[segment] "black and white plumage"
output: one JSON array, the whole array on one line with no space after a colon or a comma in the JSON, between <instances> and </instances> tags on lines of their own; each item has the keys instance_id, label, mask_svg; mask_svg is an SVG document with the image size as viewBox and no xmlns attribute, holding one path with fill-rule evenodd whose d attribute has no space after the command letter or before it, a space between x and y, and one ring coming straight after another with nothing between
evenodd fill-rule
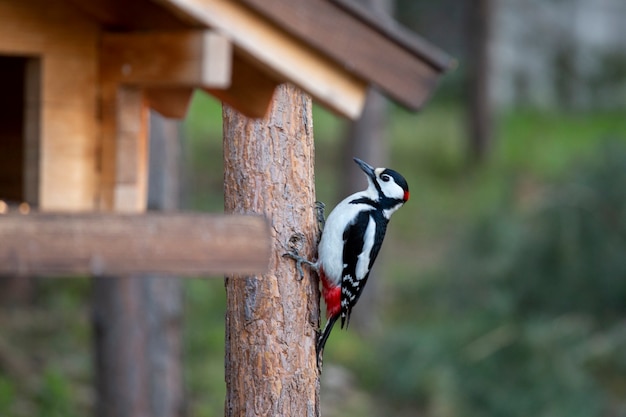
<instances>
[{"instance_id":1,"label":"black and white plumage","mask_svg":"<svg viewBox=\"0 0 626 417\"><path fill-rule=\"evenodd\" d=\"M351 195L343 200L332 210L325 223L318 249L318 259L315 263L307 261L293 254L289 255L300 262L306 263L318 272L322 283L322 292L326 305L327 323L319 339L317 347L318 355L322 354L326 341L336 321L341 317L341 328L348 325L352 309L357 302L369 277L370 271L381 247L391 215L401 207L409 198L408 184L402 175L393 170L385 168L375 168L359 159L353 158L367 176L368 188Z\"/></svg>"}]
</instances>

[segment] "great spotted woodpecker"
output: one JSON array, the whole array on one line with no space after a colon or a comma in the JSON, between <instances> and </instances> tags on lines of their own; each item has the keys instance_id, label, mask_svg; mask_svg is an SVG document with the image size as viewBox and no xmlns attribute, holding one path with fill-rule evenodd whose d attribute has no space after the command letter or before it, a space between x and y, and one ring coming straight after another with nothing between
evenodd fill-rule
<instances>
[{"instance_id":1,"label":"great spotted woodpecker","mask_svg":"<svg viewBox=\"0 0 626 417\"><path fill-rule=\"evenodd\" d=\"M308 261L294 252L285 255L296 260L299 272L303 263L308 265L320 275L322 286L322 294L325 300L327 322L317 342L318 364L321 363L321 358L325 344L336 321L341 317L341 328L348 325L352 309L357 302L367 281L372 267L381 247L391 215L409 200L409 189L405 178L396 171L385 168L375 168L357 158L353 159L365 173L368 180L368 188L347 197L332 210L325 223L318 247L318 260L314 262Z\"/></svg>"}]
</instances>

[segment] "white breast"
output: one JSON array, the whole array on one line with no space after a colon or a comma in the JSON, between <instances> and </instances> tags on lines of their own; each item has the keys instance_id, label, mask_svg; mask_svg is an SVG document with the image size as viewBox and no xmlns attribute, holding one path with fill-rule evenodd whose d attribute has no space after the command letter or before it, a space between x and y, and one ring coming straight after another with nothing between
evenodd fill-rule
<instances>
[{"instance_id":1,"label":"white breast","mask_svg":"<svg viewBox=\"0 0 626 417\"><path fill-rule=\"evenodd\" d=\"M374 209L366 204L350 204L350 202L361 197L371 197L367 190L354 194L341 201L333 210L327 218L321 240L318 249L318 263L323 269L328 279L334 283L339 284L344 266L343 263L343 234L346 228L355 218L360 211Z\"/></svg>"}]
</instances>

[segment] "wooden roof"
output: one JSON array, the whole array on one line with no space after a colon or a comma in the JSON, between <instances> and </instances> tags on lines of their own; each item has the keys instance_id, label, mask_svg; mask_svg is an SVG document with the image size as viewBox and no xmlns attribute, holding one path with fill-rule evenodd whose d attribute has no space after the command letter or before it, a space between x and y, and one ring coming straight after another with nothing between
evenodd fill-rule
<instances>
[{"instance_id":1,"label":"wooden roof","mask_svg":"<svg viewBox=\"0 0 626 417\"><path fill-rule=\"evenodd\" d=\"M243 111L253 115L263 114L275 85L285 81L294 83L323 104L343 115L354 118L360 114L368 86L373 85L390 98L412 110L418 110L430 96L440 76L455 64L450 57L416 35L402 28L393 21L375 16L352 0L138 0L131 2L123 0L70 0L113 31L198 29L213 30L229 39L233 45L233 78L231 88L222 89L204 88L228 103L243 106ZM249 94L257 86L260 94Z\"/></svg>"},{"instance_id":2,"label":"wooden roof","mask_svg":"<svg viewBox=\"0 0 626 417\"><path fill-rule=\"evenodd\" d=\"M432 90L439 75L452 65L452 60L434 47L416 35L404 30L391 19L386 19L382 16L376 16L359 4L349 0L239 0L244 4L266 17L292 35L305 42L351 71L357 76L378 87L391 98L403 105L414 110L418 109Z\"/></svg>"}]
</instances>

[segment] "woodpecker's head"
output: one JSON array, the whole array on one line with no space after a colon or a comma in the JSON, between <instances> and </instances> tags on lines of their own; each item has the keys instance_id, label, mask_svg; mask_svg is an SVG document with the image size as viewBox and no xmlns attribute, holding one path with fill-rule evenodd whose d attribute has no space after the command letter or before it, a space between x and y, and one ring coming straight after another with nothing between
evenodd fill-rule
<instances>
[{"instance_id":1,"label":"woodpecker's head","mask_svg":"<svg viewBox=\"0 0 626 417\"><path fill-rule=\"evenodd\" d=\"M409 200L409 188L407 182L403 176L397 172L387 168L375 168L357 158L353 159L365 173L367 176L369 185L368 190L377 196L376 201L386 201L390 203L390 209L392 206L396 209Z\"/></svg>"}]
</instances>

